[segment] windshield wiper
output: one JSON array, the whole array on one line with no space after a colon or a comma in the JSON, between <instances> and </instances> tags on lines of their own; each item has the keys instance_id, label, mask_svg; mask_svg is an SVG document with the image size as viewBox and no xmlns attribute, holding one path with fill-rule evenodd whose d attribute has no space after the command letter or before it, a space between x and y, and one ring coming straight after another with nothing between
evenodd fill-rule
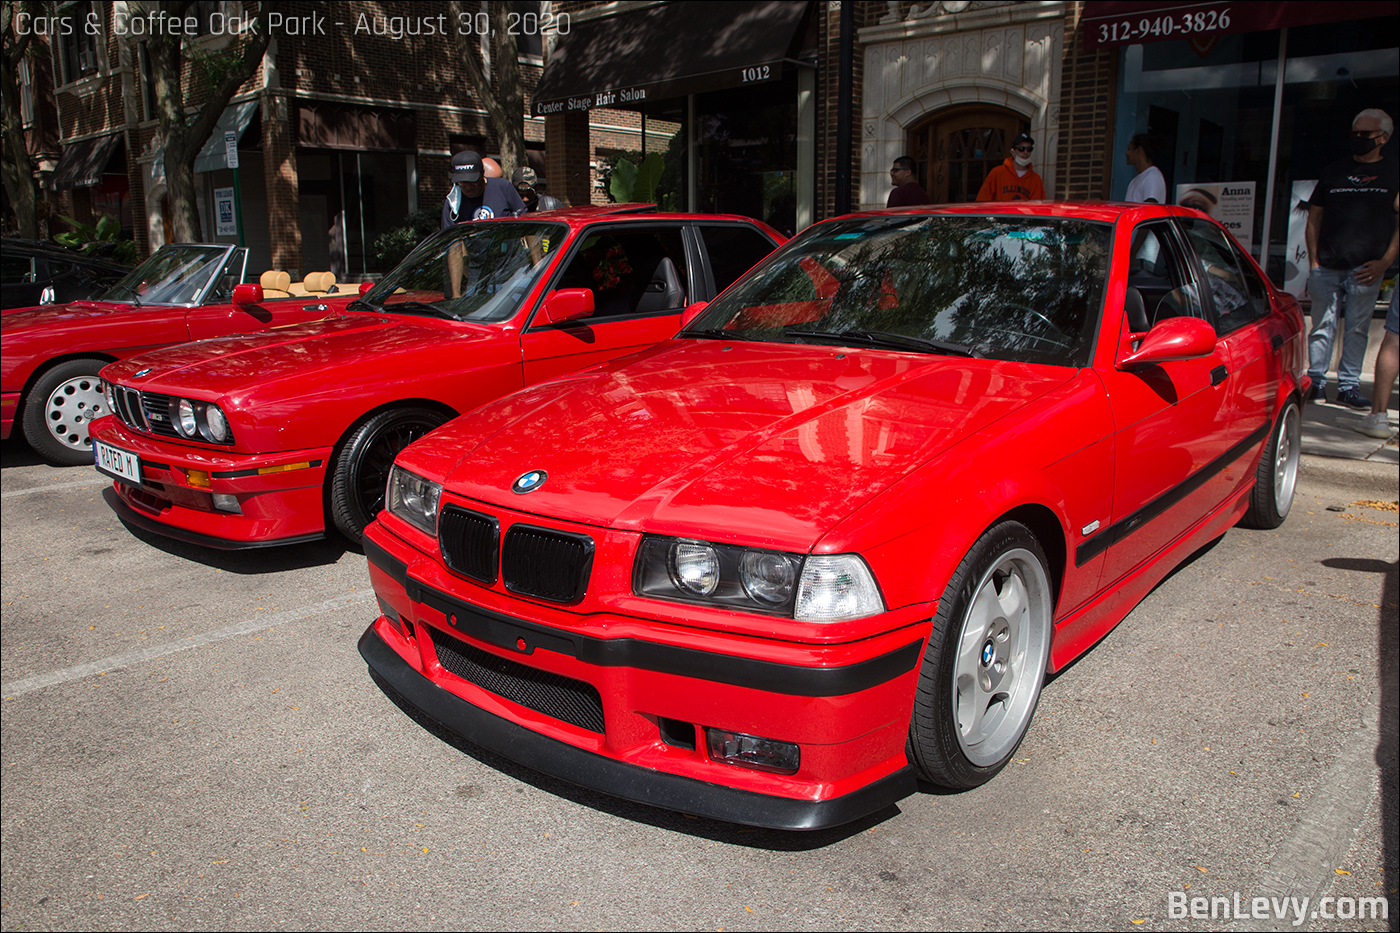
<instances>
[{"instance_id":1,"label":"windshield wiper","mask_svg":"<svg viewBox=\"0 0 1400 933\"><path fill-rule=\"evenodd\" d=\"M898 349L909 349L975 358L982 357L976 349L964 345L890 332L870 330L845 330L837 332L828 332L809 330L790 330L785 333L791 336L820 339L840 343L856 341L875 346Z\"/></svg>"},{"instance_id":2,"label":"windshield wiper","mask_svg":"<svg viewBox=\"0 0 1400 933\"><path fill-rule=\"evenodd\" d=\"M129 286L118 284L111 287L111 291L115 291L118 289L122 289L131 294L133 302L137 307L143 306L139 299L139 294L136 290Z\"/></svg>"},{"instance_id":3,"label":"windshield wiper","mask_svg":"<svg viewBox=\"0 0 1400 933\"><path fill-rule=\"evenodd\" d=\"M460 317L452 312L433 303L414 300L405 301L386 304L375 310L385 313L426 313L447 319L461 321Z\"/></svg>"},{"instance_id":4,"label":"windshield wiper","mask_svg":"<svg viewBox=\"0 0 1400 933\"><path fill-rule=\"evenodd\" d=\"M685 337L697 337L727 340L749 340L753 339L740 332L721 329L686 329L676 336Z\"/></svg>"},{"instance_id":5,"label":"windshield wiper","mask_svg":"<svg viewBox=\"0 0 1400 933\"><path fill-rule=\"evenodd\" d=\"M346 305L346 310L354 311L357 310L367 310L377 313L382 309L362 298L357 298Z\"/></svg>"}]
</instances>

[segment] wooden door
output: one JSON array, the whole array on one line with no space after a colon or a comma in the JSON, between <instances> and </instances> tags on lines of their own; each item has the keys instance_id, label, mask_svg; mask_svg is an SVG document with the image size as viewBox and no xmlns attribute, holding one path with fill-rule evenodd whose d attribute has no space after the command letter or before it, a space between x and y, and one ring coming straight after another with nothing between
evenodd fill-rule
<instances>
[{"instance_id":1,"label":"wooden door","mask_svg":"<svg viewBox=\"0 0 1400 933\"><path fill-rule=\"evenodd\" d=\"M1027 131L1029 124L1023 117L1011 111L993 107L977 106L954 108L939 112L909 131L909 152L918 164L918 177L934 203L958 203L975 201L978 192L989 171L1008 157L1010 144L1018 133Z\"/></svg>"}]
</instances>

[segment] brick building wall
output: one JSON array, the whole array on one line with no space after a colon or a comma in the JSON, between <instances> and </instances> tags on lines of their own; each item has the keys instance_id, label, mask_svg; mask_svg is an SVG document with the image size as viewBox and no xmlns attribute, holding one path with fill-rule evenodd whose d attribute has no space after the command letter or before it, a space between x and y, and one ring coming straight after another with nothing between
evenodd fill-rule
<instances>
[{"instance_id":1,"label":"brick building wall","mask_svg":"<svg viewBox=\"0 0 1400 933\"><path fill-rule=\"evenodd\" d=\"M1085 50L1081 26L1084 2L1074 2L1066 16L1060 104L1062 133L1057 165L1060 189L1058 196L1067 200L1096 200L1110 197L1113 117L1118 76L1116 48Z\"/></svg>"}]
</instances>

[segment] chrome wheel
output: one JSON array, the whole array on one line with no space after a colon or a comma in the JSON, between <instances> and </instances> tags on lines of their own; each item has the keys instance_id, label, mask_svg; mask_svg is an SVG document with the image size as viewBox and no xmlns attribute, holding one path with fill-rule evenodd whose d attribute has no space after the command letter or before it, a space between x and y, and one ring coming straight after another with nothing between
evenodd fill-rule
<instances>
[{"instance_id":1,"label":"chrome wheel","mask_svg":"<svg viewBox=\"0 0 1400 933\"><path fill-rule=\"evenodd\" d=\"M1020 741L1036 705L1048 657L1051 626L1050 585L1039 559L1027 549L1017 549L1004 552L982 577L965 616L957 651L952 688L952 703L960 749L972 764L985 768L1003 760Z\"/></svg>"},{"instance_id":2,"label":"chrome wheel","mask_svg":"<svg viewBox=\"0 0 1400 933\"><path fill-rule=\"evenodd\" d=\"M1300 414L1297 407L1289 405L1280 421L1274 447L1273 490L1275 510L1280 520L1287 517L1294 496L1298 471L1300 448Z\"/></svg>"}]
</instances>

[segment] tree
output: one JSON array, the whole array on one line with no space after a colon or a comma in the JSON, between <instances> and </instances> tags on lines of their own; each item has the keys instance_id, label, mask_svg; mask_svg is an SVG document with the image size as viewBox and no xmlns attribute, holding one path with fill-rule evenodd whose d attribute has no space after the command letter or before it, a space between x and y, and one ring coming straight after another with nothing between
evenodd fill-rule
<instances>
[{"instance_id":1,"label":"tree","mask_svg":"<svg viewBox=\"0 0 1400 933\"><path fill-rule=\"evenodd\" d=\"M480 58L481 53L475 32L466 35L461 27L454 29L459 57L474 90L486 109L500 140L502 167L508 179L516 168L526 165L524 130L524 94L518 62L519 52L509 19L511 4L503 2L487 3L492 33L491 44L489 49L499 93L495 90ZM451 4L451 17L454 24L477 23L477 5L454 0Z\"/></svg>"},{"instance_id":2,"label":"tree","mask_svg":"<svg viewBox=\"0 0 1400 933\"><path fill-rule=\"evenodd\" d=\"M32 18L39 13L39 3L0 3L0 101L3 105L3 157L0 161L0 176L16 217L21 236L37 240L38 234L34 166L25 142L22 124L20 89L18 79L19 66L30 46L34 33L31 29L19 31L17 17L22 11Z\"/></svg>"},{"instance_id":3,"label":"tree","mask_svg":"<svg viewBox=\"0 0 1400 933\"><path fill-rule=\"evenodd\" d=\"M145 41L152 74L156 109L164 151L164 167L175 241L196 243L200 238L193 161L210 137L230 98L256 69L268 45L269 37L265 4L261 4L252 28L222 51L206 52L197 40L175 35L169 29ZM193 4L187 0L173 2L132 2L128 7L132 16L166 13L171 18L184 18ZM182 82L182 63L187 59L191 62L190 91L210 88L197 113L188 115L185 88Z\"/></svg>"}]
</instances>

